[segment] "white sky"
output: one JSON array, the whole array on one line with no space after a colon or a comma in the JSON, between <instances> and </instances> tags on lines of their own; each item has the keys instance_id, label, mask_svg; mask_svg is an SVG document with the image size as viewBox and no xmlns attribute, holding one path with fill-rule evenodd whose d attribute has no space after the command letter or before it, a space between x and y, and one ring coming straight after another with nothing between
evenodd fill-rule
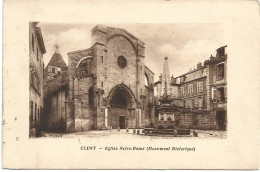
<instances>
[{"instance_id":1,"label":"white sky","mask_svg":"<svg viewBox=\"0 0 260 172\"><path fill-rule=\"evenodd\" d=\"M158 77L162 72L164 57L167 56L169 65L170 74L175 77L180 75L189 71L190 68L194 68L199 61L203 62L210 57L211 53L215 57L217 47L218 48L227 44L224 40L224 31L221 24L104 24L108 26L124 28L145 43L145 60L146 64L155 74L155 83L158 79ZM91 37L91 29L97 24L64 24L38 23L42 30L43 37L47 52L44 56L45 67L47 65L54 52L54 44L57 42L60 46L60 52L66 63L68 62L67 52L88 48L92 46L90 45Z\"/></svg>"}]
</instances>

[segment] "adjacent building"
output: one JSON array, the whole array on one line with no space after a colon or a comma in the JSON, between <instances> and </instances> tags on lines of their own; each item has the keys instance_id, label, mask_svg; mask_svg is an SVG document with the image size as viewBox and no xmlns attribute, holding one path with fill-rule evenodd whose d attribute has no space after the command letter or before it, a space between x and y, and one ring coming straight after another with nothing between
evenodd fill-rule
<instances>
[{"instance_id":1,"label":"adjacent building","mask_svg":"<svg viewBox=\"0 0 260 172\"><path fill-rule=\"evenodd\" d=\"M66 110L65 104L68 94L68 68L63 58L59 52L59 45L55 43L54 48L54 53L45 69L44 70L44 115L42 121L42 130L47 131L49 131L62 132L66 130L66 113L65 108Z\"/></svg>"},{"instance_id":2,"label":"adjacent building","mask_svg":"<svg viewBox=\"0 0 260 172\"><path fill-rule=\"evenodd\" d=\"M226 130L227 119L226 110L227 97L226 86L226 69L227 55L225 51L226 45L217 49L216 57L211 56L210 59L205 61L203 66L201 62L197 64L197 68L175 78L173 76L170 78L168 67L167 56L165 59L163 72L159 79L159 81L155 83L155 92L157 105L156 108L156 118L158 125L172 126L169 124L183 128L211 129Z\"/></svg>"},{"instance_id":3,"label":"adjacent building","mask_svg":"<svg viewBox=\"0 0 260 172\"><path fill-rule=\"evenodd\" d=\"M216 57L210 56L212 57L208 60L204 62L204 65L208 66L209 70L209 91L211 91L207 94L210 95L208 99L210 106L209 108L214 118L214 125L216 125L216 129L222 130L226 130L227 120L227 74L227 58L226 47L228 46L224 46L219 48L218 47Z\"/></svg>"},{"instance_id":4,"label":"adjacent building","mask_svg":"<svg viewBox=\"0 0 260 172\"><path fill-rule=\"evenodd\" d=\"M30 72L29 70L30 77L29 82L30 80L29 90L30 94L29 103L30 110L29 119L30 137L34 137L37 133L38 130L40 126L41 119L43 108L43 68L44 70L43 56L46 52L46 51L40 27L38 27L38 22L30 22L29 25L29 66Z\"/></svg>"}]
</instances>

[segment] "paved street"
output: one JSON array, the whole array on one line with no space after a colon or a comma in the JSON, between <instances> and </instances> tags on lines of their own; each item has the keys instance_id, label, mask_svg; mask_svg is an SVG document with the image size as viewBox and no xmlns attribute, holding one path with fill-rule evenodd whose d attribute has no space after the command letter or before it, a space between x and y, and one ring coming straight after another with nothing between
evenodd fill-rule
<instances>
[{"instance_id":1,"label":"paved street","mask_svg":"<svg viewBox=\"0 0 260 172\"><path fill-rule=\"evenodd\" d=\"M104 137L109 139L116 138L134 138L132 139L141 138L145 139L143 138L159 139L163 138L172 139L177 139L175 138L177 137L170 136L149 136L145 135L141 133L141 130L140 131L141 134L139 135L133 133L133 129L129 129L129 132L126 132L126 129L121 130L119 131L115 129L113 130L105 130L95 131L97 130L90 131L78 132L74 133L70 133L62 134L62 137L65 138L81 138L90 137L95 138ZM226 131L221 131L203 130L194 130L195 131L198 133L198 137L194 137L192 133L193 133L193 130L192 131L191 129L191 134L190 136L182 137L181 138L188 139L205 138L226 138ZM48 137L53 137L53 135L51 135L48 133L44 134ZM58 137L61 134L57 134ZM176 138L180 138L180 137L178 137ZM55 133L54 136L56 135Z\"/></svg>"}]
</instances>

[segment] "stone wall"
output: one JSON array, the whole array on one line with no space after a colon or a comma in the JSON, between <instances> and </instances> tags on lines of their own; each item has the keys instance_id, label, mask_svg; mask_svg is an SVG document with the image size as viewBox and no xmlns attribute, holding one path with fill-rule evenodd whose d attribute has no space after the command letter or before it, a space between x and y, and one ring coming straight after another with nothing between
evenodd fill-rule
<instances>
[{"instance_id":1,"label":"stone wall","mask_svg":"<svg viewBox=\"0 0 260 172\"><path fill-rule=\"evenodd\" d=\"M89 92L91 87L93 88L93 80L95 71L92 67L93 64L85 66L92 69L87 69L87 73L85 77L85 75L79 76L82 69L81 68L80 63L84 60L89 61L89 57L91 58L91 62L94 58L93 48L82 50L76 51L68 53L69 59L68 71L69 75L69 95L67 103L68 104L67 115L67 120L68 118L67 124L68 132L80 131L84 131L89 130L94 128L94 121L93 123L95 111L94 104L90 104L89 97ZM92 97L94 103L95 101L95 97L94 90L92 89L93 92Z\"/></svg>"},{"instance_id":2,"label":"stone wall","mask_svg":"<svg viewBox=\"0 0 260 172\"><path fill-rule=\"evenodd\" d=\"M44 129L45 131L60 132L65 132L66 130L66 106L65 101L66 103L67 87L65 86L61 87L60 88L60 89L50 94L46 97L44 102L45 106L44 111Z\"/></svg>"},{"instance_id":3,"label":"stone wall","mask_svg":"<svg viewBox=\"0 0 260 172\"><path fill-rule=\"evenodd\" d=\"M191 113L183 113L179 114L178 119L178 125L180 128L195 129L214 129L216 128L215 124L215 120L214 115L212 112L207 112L195 113L189 112Z\"/></svg>"}]
</instances>

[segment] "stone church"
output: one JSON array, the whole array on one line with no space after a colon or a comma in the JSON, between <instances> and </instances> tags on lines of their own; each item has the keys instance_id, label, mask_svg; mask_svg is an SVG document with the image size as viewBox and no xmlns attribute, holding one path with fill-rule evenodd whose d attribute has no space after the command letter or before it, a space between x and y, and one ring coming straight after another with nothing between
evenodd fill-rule
<instances>
[{"instance_id":1,"label":"stone church","mask_svg":"<svg viewBox=\"0 0 260 172\"><path fill-rule=\"evenodd\" d=\"M155 113L153 88L154 80L154 74L145 64L145 44L139 39L124 29L109 27L101 25L97 25L92 29L91 38L92 43L90 48L71 52L68 53L68 69L65 65L63 69L68 75L68 79L63 82L63 87L67 90L61 89L64 92L56 102L57 104L47 112L53 115L49 115L54 121L61 124L64 131L69 132L93 130L105 129L130 128L139 128L144 127L150 123L154 118ZM52 113L56 107L64 108L64 111L57 113ZM56 68L54 63L49 70L50 73L55 72ZM59 89L57 89L55 95L59 94ZM46 124L51 119L46 119Z\"/></svg>"}]
</instances>

